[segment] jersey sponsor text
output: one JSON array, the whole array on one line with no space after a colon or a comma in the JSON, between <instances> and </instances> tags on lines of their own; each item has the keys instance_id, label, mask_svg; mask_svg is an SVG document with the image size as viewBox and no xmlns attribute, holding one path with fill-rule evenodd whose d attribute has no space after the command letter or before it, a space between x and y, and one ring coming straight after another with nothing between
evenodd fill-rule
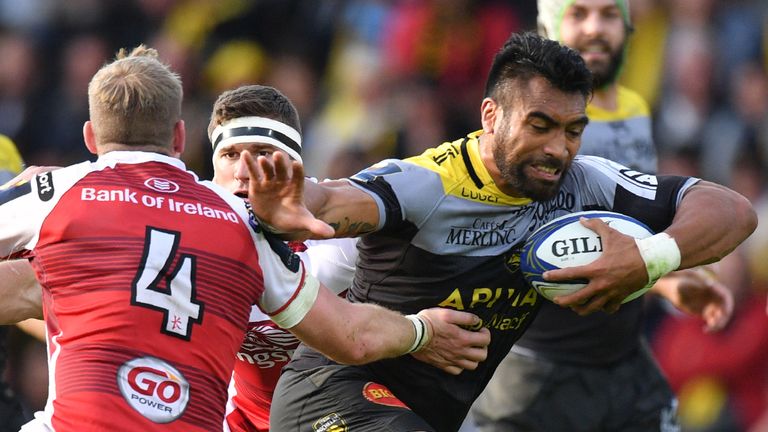
<instances>
[{"instance_id":1,"label":"jersey sponsor text","mask_svg":"<svg viewBox=\"0 0 768 432\"><path fill-rule=\"evenodd\" d=\"M189 401L189 384L180 371L164 361L153 357L133 358L119 367L117 379L119 388L124 398L133 409L148 419L156 423L168 423L174 421L182 415Z\"/></svg>"},{"instance_id":2,"label":"jersey sponsor text","mask_svg":"<svg viewBox=\"0 0 768 432\"><path fill-rule=\"evenodd\" d=\"M111 202L119 202L130 203L147 207L160 209L164 208L173 212L184 213L190 215L197 215L209 218L228 221L234 223L240 223L237 215L232 211L223 211L209 207L198 202L194 203L181 201L177 199L163 197L146 194L141 194L128 188L118 189L99 189L87 187L81 190L81 201L88 201Z\"/></svg>"}]
</instances>

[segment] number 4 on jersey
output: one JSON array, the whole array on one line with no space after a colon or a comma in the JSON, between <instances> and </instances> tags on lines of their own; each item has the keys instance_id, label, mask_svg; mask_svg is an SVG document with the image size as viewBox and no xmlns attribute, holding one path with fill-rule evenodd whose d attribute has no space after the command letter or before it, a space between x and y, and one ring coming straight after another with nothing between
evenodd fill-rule
<instances>
[{"instance_id":1,"label":"number 4 on jersey","mask_svg":"<svg viewBox=\"0 0 768 432\"><path fill-rule=\"evenodd\" d=\"M139 269L132 285L132 305L150 308L163 312L163 324L160 332L187 340L191 338L192 324L202 322L203 305L195 300L196 257L189 254L180 254L175 269L170 269L179 248L180 233L151 227L147 227L143 254ZM160 286L164 280L165 288Z\"/></svg>"}]
</instances>

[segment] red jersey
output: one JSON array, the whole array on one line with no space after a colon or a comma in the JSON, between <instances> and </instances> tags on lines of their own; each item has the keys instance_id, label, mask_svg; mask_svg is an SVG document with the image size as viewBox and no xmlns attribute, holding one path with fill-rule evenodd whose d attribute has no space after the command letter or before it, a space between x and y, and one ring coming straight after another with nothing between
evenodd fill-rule
<instances>
[{"instance_id":1,"label":"red jersey","mask_svg":"<svg viewBox=\"0 0 768 432\"><path fill-rule=\"evenodd\" d=\"M279 327L255 305L251 311L247 333L236 356L235 367L229 389L226 419L224 430L234 432L269 432L269 413L274 389L283 367L290 359L299 343L298 339L289 332ZM314 275L321 283L335 293L340 294L346 291L351 285L357 257L356 239L350 238L343 239L311 240L304 242L306 249L298 253L306 265L307 271Z\"/></svg>"},{"instance_id":2,"label":"red jersey","mask_svg":"<svg viewBox=\"0 0 768 432\"><path fill-rule=\"evenodd\" d=\"M46 409L24 430L128 430L207 431L221 430L229 377L254 303L287 328L298 323L313 302L293 300L316 294L317 284L312 277L306 277L302 263L279 240L267 238L249 217L244 201L208 182L201 182L180 160L152 153L132 152L110 152L93 162L86 162L36 176L31 182L4 196L8 201L0 207L0 257L24 257L30 259L43 290L44 313L47 326L50 385ZM235 274L239 283L230 283Z\"/></svg>"}]
</instances>

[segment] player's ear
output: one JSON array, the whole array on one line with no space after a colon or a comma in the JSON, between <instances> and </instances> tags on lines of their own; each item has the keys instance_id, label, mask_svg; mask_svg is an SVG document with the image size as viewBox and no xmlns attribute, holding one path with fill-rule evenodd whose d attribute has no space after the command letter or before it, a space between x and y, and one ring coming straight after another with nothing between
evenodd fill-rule
<instances>
[{"instance_id":1,"label":"player's ear","mask_svg":"<svg viewBox=\"0 0 768 432\"><path fill-rule=\"evenodd\" d=\"M494 132L495 128L495 124L497 116L500 115L500 108L498 104L493 99L489 98L484 98L481 104L481 120L484 134L490 134Z\"/></svg>"},{"instance_id":2,"label":"player's ear","mask_svg":"<svg viewBox=\"0 0 768 432\"><path fill-rule=\"evenodd\" d=\"M180 157L185 147L185 136L186 134L184 121L180 119L174 126L173 146L172 151L174 157Z\"/></svg>"},{"instance_id":3,"label":"player's ear","mask_svg":"<svg viewBox=\"0 0 768 432\"><path fill-rule=\"evenodd\" d=\"M84 123L83 130L84 141L87 148L92 154L98 154L97 152L95 135L93 129L91 121L89 120Z\"/></svg>"}]
</instances>

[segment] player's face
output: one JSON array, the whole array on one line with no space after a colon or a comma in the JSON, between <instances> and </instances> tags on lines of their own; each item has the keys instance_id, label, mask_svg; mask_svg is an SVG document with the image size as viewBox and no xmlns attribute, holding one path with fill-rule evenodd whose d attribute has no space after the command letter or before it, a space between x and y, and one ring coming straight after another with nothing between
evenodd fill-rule
<instances>
[{"instance_id":1,"label":"player's face","mask_svg":"<svg viewBox=\"0 0 768 432\"><path fill-rule=\"evenodd\" d=\"M626 37L626 29L621 11L614 0L575 0L565 11L560 28L560 38L562 43L580 52L588 67L593 74L596 90L615 81L623 60L623 50Z\"/></svg>"},{"instance_id":2,"label":"player's face","mask_svg":"<svg viewBox=\"0 0 768 432\"><path fill-rule=\"evenodd\" d=\"M493 158L501 180L500 189L513 196L530 198L538 201L550 199L556 195L573 158L579 150L582 133L588 121L585 113L586 99L579 93L565 93L551 86L547 80L539 77L523 84L517 95L512 97L511 107L496 116L492 148Z\"/></svg>"},{"instance_id":3,"label":"player's face","mask_svg":"<svg viewBox=\"0 0 768 432\"><path fill-rule=\"evenodd\" d=\"M234 194L247 200L249 175L247 167L241 157L241 152L247 150L254 156L265 156L270 158L274 152L280 151L273 146L268 144L258 143L238 143L217 148L213 161L214 175L213 182L225 188Z\"/></svg>"}]
</instances>

